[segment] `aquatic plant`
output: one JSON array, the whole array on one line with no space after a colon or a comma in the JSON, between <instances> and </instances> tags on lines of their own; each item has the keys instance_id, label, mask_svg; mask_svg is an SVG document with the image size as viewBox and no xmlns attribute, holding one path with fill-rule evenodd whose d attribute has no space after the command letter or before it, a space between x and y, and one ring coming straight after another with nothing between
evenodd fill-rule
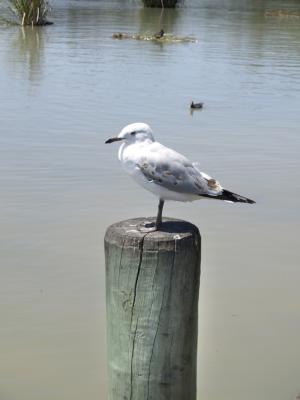
<instances>
[{"instance_id":1,"label":"aquatic plant","mask_svg":"<svg viewBox=\"0 0 300 400\"><path fill-rule=\"evenodd\" d=\"M162 8L173 8L176 6L177 2L177 0L143 0L144 6L146 7L150 7L155 8L153 7Z\"/></svg>"},{"instance_id":2,"label":"aquatic plant","mask_svg":"<svg viewBox=\"0 0 300 400\"><path fill-rule=\"evenodd\" d=\"M270 17L289 17L300 18L300 12L287 10L273 10L271 11L267 11L265 12L265 16Z\"/></svg>"},{"instance_id":3,"label":"aquatic plant","mask_svg":"<svg viewBox=\"0 0 300 400\"><path fill-rule=\"evenodd\" d=\"M193 37L185 36L187 37L181 37L175 36L171 34L165 34L162 36L157 37L157 35L149 34L131 34L119 32L112 34L112 39L131 39L145 41L150 41L160 43L182 43L186 42L197 43L197 39Z\"/></svg>"},{"instance_id":4,"label":"aquatic plant","mask_svg":"<svg viewBox=\"0 0 300 400\"><path fill-rule=\"evenodd\" d=\"M47 0L8 0L10 9L17 18L22 26L29 25L46 25L51 24L47 19L47 15L50 10L50 6Z\"/></svg>"}]
</instances>

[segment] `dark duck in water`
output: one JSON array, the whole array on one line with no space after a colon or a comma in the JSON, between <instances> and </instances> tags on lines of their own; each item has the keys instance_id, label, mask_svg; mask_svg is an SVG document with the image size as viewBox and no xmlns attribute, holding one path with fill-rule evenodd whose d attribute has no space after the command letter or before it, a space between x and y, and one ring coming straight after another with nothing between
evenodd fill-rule
<instances>
[{"instance_id":1,"label":"dark duck in water","mask_svg":"<svg viewBox=\"0 0 300 400\"><path fill-rule=\"evenodd\" d=\"M162 28L158 33L155 33L154 37L155 39L159 39L163 37L165 32L164 31Z\"/></svg>"},{"instance_id":2,"label":"dark duck in water","mask_svg":"<svg viewBox=\"0 0 300 400\"><path fill-rule=\"evenodd\" d=\"M201 109L203 108L203 104L202 102L198 103L194 103L192 100L190 107L192 109Z\"/></svg>"}]
</instances>

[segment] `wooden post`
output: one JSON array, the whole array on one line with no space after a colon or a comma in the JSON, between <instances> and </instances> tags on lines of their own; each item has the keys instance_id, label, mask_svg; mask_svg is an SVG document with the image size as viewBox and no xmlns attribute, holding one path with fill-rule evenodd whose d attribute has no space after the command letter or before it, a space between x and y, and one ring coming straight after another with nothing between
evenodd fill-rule
<instances>
[{"instance_id":1,"label":"wooden post","mask_svg":"<svg viewBox=\"0 0 300 400\"><path fill-rule=\"evenodd\" d=\"M165 219L161 231L148 233L140 232L138 228L145 219L139 218L116 223L108 228L105 238L106 271L107 321L108 344L109 400L196 400L197 328L198 322L198 299L200 276L200 256L201 238L197 227L185 221Z\"/></svg>"}]
</instances>

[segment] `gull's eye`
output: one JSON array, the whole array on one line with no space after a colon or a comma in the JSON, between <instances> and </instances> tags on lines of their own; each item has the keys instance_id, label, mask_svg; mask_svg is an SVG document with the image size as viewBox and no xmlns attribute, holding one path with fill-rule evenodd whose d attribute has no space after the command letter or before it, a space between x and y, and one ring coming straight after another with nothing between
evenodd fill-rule
<instances>
[{"instance_id":1,"label":"gull's eye","mask_svg":"<svg viewBox=\"0 0 300 400\"><path fill-rule=\"evenodd\" d=\"M132 132L131 133L132 136L136 134L138 132L134 131Z\"/></svg>"}]
</instances>

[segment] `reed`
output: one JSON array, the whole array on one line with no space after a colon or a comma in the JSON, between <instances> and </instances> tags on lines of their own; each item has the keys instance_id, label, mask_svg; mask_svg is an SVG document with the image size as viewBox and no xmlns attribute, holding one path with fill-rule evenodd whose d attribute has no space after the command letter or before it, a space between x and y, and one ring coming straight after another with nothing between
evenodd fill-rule
<instances>
[{"instance_id":1,"label":"reed","mask_svg":"<svg viewBox=\"0 0 300 400\"><path fill-rule=\"evenodd\" d=\"M18 19L22 26L29 25L47 25L51 23L47 19L47 15L50 10L50 6L47 0L9 0L10 5L10 9Z\"/></svg>"},{"instance_id":2,"label":"reed","mask_svg":"<svg viewBox=\"0 0 300 400\"><path fill-rule=\"evenodd\" d=\"M177 0L143 0L143 3L145 7L160 8L173 8L176 6L177 2Z\"/></svg>"}]
</instances>

